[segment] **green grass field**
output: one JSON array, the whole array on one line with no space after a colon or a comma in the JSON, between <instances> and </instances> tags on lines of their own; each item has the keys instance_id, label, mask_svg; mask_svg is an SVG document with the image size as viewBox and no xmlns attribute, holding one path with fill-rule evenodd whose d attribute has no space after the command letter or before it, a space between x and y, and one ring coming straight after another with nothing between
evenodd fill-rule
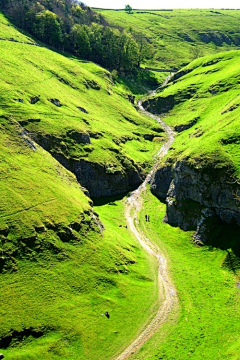
<instances>
[{"instance_id":1,"label":"green grass field","mask_svg":"<svg viewBox=\"0 0 240 360\"><path fill-rule=\"evenodd\" d=\"M196 360L205 359L228 359L237 360L239 356L240 343L238 335L240 331L239 296L240 289L236 286L239 280L240 269L238 260L235 267L231 268L229 258L234 259L234 255L230 249L222 250L211 247L198 247L191 242L192 232L182 232L179 228L174 228L162 222L165 212L165 205L161 203L148 191L144 197L144 205L140 215L140 225L150 240L156 243L167 257L171 277L176 287L179 301L178 307L169 317L166 323L144 346L139 353L130 357L130 359L142 360L149 359L192 359ZM145 218L146 213L150 215L151 221L146 223Z\"/></svg>"},{"instance_id":2,"label":"green grass field","mask_svg":"<svg viewBox=\"0 0 240 360\"><path fill-rule=\"evenodd\" d=\"M153 11L155 10L147 11L135 10L132 14L128 14L124 11L102 10L96 10L103 15L110 23L117 25L134 32L144 35L149 43L153 45L153 53L146 61L145 65L164 69L179 68L193 60L196 57L213 54L219 52L233 49L240 45L239 30L240 10L226 10L182 9L176 9L169 11L163 10Z\"/></svg>"},{"instance_id":3,"label":"green grass field","mask_svg":"<svg viewBox=\"0 0 240 360\"><path fill-rule=\"evenodd\" d=\"M157 293L154 264L150 258L143 253L138 244L125 227L119 227L119 224L125 225L122 203L117 202L96 208L105 226L104 237L98 236L94 233L82 238L81 242L73 241L61 245L62 250L53 256L47 250L30 261L22 259L19 263L18 272L1 274L1 288L3 296L1 296L1 340L14 331L13 339L9 347L1 350L7 358L23 360L43 357L47 359L109 359L130 341L147 319L154 312ZM23 333L30 328L34 333L28 336ZM110 320L101 315L109 310Z\"/></svg>"}]
</instances>

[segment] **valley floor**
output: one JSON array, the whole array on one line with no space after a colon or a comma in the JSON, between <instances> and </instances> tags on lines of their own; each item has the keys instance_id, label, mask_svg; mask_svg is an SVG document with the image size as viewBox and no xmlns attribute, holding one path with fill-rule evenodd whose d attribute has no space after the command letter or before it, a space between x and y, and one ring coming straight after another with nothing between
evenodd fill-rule
<instances>
[{"instance_id":1,"label":"valley floor","mask_svg":"<svg viewBox=\"0 0 240 360\"><path fill-rule=\"evenodd\" d=\"M128 359L130 355L140 350L143 345L159 328L166 320L168 314L176 303L177 301L176 292L173 286L168 272L166 259L157 245L152 243L140 229L138 226L138 214L141 209L143 201L142 198L143 193L147 190L147 183L151 182L151 177L154 172L155 166L153 168L141 186L130 195L125 202L126 214L126 218L130 229L145 251L157 260L158 272L159 301L159 306L156 314L149 324L149 325L144 328L136 340L134 340L122 354L116 358L119 360L123 360ZM170 127L161 121L161 119L155 116L154 118L166 129L169 137L167 142L162 147L159 152L155 162L165 155L174 140L174 134ZM145 114L149 114L142 108L140 100L139 106ZM147 214L146 216L146 220L150 221Z\"/></svg>"}]
</instances>

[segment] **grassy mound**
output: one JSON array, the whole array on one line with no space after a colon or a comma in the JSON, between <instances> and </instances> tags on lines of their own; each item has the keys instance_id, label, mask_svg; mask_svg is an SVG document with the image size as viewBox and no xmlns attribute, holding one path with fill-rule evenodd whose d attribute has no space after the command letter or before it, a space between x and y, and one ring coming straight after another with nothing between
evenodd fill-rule
<instances>
[{"instance_id":1,"label":"grassy mound","mask_svg":"<svg viewBox=\"0 0 240 360\"><path fill-rule=\"evenodd\" d=\"M179 68L190 61L197 57L232 49L240 44L239 31L239 26L240 12L237 10L220 10L216 11L212 10L196 9L175 9L173 10L160 10L156 11L152 10L147 11L135 10L132 14L128 14L124 11L104 10L96 10L102 15L111 23L125 28L143 35L153 47L153 53L149 57L145 65L152 67L169 69L174 68Z\"/></svg>"}]
</instances>

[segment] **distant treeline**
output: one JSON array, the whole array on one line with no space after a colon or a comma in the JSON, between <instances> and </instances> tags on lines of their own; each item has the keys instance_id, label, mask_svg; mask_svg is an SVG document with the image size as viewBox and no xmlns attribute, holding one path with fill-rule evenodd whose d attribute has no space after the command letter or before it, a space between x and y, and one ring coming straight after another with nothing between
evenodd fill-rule
<instances>
[{"instance_id":1,"label":"distant treeline","mask_svg":"<svg viewBox=\"0 0 240 360\"><path fill-rule=\"evenodd\" d=\"M59 50L70 52L79 57L96 62L111 70L115 69L119 71L130 71L139 66L143 59L151 53L151 46L144 37L143 35L134 33L131 29L127 33L123 28L110 26L108 22L99 14L86 5L75 0L7 0L0 2L0 9L19 27L23 29L41 41Z\"/></svg>"}]
</instances>

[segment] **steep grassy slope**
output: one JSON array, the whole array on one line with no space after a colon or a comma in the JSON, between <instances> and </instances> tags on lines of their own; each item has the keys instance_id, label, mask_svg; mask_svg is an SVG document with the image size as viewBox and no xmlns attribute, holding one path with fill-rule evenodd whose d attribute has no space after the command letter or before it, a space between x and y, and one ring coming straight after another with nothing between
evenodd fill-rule
<instances>
[{"instance_id":1,"label":"steep grassy slope","mask_svg":"<svg viewBox=\"0 0 240 360\"><path fill-rule=\"evenodd\" d=\"M37 359L41 357L48 359L110 359L121 347L125 346L154 310L154 305L157 294L155 284L154 266L150 265L150 259L143 255L141 249L125 227L119 228L119 224L125 225L123 214L123 206L114 202L98 210L105 227L103 238L90 231L88 224L82 226L87 236L81 235L80 239L73 239L64 243L58 240L59 248L54 247L54 254L46 247L43 253L32 252L31 260L23 258L19 261L18 270L12 273L7 272L0 275L1 288L2 294L0 302L1 314L0 348L2 353L8 358L16 360ZM101 315L109 310L110 320ZM51 244L50 240L45 238L46 243Z\"/></svg>"},{"instance_id":2,"label":"steep grassy slope","mask_svg":"<svg viewBox=\"0 0 240 360\"><path fill-rule=\"evenodd\" d=\"M154 56L151 55L145 65L169 69L174 68L179 68L185 63L187 63L197 57L231 49L240 45L239 29L240 11L236 10L183 10L176 9L169 11L144 11L136 10L131 14L127 14L123 11L98 10L109 22L141 34L154 46Z\"/></svg>"},{"instance_id":3,"label":"steep grassy slope","mask_svg":"<svg viewBox=\"0 0 240 360\"><path fill-rule=\"evenodd\" d=\"M239 124L240 104L239 89L240 91L240 77L239 73L240 51L233 51L214 56L206 57L196 60L175 75L176 80L172 82L161 92L154 98L150 98L148 104L152 111L165 115L166 122L180 132L175 141L174 148L170 150L169 157L178 160L189 157L189 162L197 166L212 166L213 168L222 167L227 167L234 169L235 175L239 178L240 170L240 157L239 150L240 128ZM179 75L185 75L179 78Z\"/></svg>"},{"instance_id":4,"label":"steep grassy slope","mask_svg":"<svg viewBox=\"0 0 240 360\"><path fill-rule=\"evenodd\" d=\"M24 257L34 260L38 253L43 253L45 249L56 253L62 250L60 245L59 238L67 240L73 239L80 240L79 234L75 230L79 230L83 220L91 225L89 199L85 196L75 178L71 173L65 170L62 166L40 147L36 146L25 134L22 128L13 120L8 120L2 116L0 117L1 139L0 149L1 153L0 175L1 197L0 215L1 253L1 271L12 270L17 270L17 259Z\"/></svg>"},{"instance_id":5,"label":"steep grassy slope","mask_svg":"<svg viewBox=\"0 0 240 360\"><path fill-rule=\"evenodd\" d=\"M145 170L149 165L151 157L158 147L157 141L151 140L161 140L161 129L152 121L139 114L128 100L128 95L114 85L109 73L101 67L75 59L70 59L55 53L45 48L17 42L0 40L1 50L1 93L0 102L6 116L12 116L30 133L32 137L70 170L76 173L82 185L88 188L92 196L110 195L123 192L140 182ZM113 178L118 186L114 189L110 186ZM5 33L5 21L3 17L3 36ZM87 171L92 173L90 177L86 176ZM99 191L93 192L97 186ZM109 194L105 188L109 186ZM11 37L15 38L12 32Z\"/></svg>"},{"instance_id":6,"label":"steep grassy slope","mask_svg":"<svg viewBox=\"0 0 240 360\"><path fill-rule=\"evenodd\" d=\"M15 360L38 359L109 359L127 343L152 313L157 295L155 288L154 264L142 251L125 226L119 228L119 224L125 225L123 206L113 203L102 208L101 217L105 227L104 231L97 213L91 208L91 203L73 174L64 168L50 153L70 161L85 159L98 165L104 175L108 171L110 175L118 168L121 174L122 168L132 167L134 163L148 163L158 144L144 139L144 135L156 134L160 138L160 134L152 129L153 123L140 115L124 97L117 94L108 72L96 65L66 58L45 48L29 44L30 40L15 29L1 15L0 20L0 79L0 188L1 194L0 217L0 284L1 288L0 311L1 320L0 339L0 351L7 358ZM108 309L111 319L102 316ZM33 138L43 145L49 152L43 149Z\"/></svg>"},{"instance_id":7,"label":"steep grassy slope","mask_svg":"<svg viewBox=\"0 0 240 360\"><path fill-rule=\"evenodd\" d=\"M223 249L231 248L234 254L239 258L240 254L239 232L240 220L240 200L239 196L240 158L239 146L240 132L240 124L239 120L240 108L239 92L240 88L239 65L240 55L239 51L233 51L202 58L193 62L174 76L175 80L156 96L146 101L144 105L155 112L165 115L165 121L172 126L179 132L172 147L168 153L167 158L163 159L154 177L152 191L161 198L165 198L167 202L167 212L165 220L172 224L186 230L196 230L194 237L196 242L205 242Z\"/></svg>"}]
</instances>

